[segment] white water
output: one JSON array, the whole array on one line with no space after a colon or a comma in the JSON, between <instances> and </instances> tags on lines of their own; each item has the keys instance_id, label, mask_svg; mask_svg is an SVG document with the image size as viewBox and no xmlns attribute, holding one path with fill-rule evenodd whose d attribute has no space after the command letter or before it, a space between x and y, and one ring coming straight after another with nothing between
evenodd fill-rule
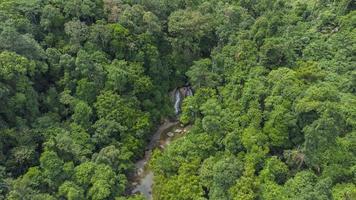
<instances>
[{"instance_id":1,"label":"white water","mask_svg":"<svg viewBox=\"0 0 356 200\"><path fill-rule=\"evenodd\" d=\"M175 93L175 103L174 105L175 113L177 116L180 112L180 106L182 98L182 96L178 88Z\"/></svg>"},{"instance_id":2,"label":"white water","mask_svg":"<svg viewBox=\"0 0 356 200\"><path fill-rule=\"evenodd\" d=\"M187 87L186 97L187 96L193 96L193 93L190 87Z\"/></svg>"}]
</instances>

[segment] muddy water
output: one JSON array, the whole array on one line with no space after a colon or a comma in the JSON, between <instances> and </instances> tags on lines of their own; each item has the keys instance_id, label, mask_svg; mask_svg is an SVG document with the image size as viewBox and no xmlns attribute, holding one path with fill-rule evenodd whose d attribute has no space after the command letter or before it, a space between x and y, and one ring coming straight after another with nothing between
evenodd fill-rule
<instances>
[{"instance_id":1,"label":"muddy water","mask_svg":"<svg viewBox=\"0 0 356 200\"><path fill-rule=\"evenodd\" d=\"M153 177L154 177L153 173L147 166L150 159L152 155L152 151L156 148L160 148L163 150L170 142L174 134L180 134L183 132L183 128L181 128L179 122L166 120L158 129L152 137L146 149L144 158L140 160L135 163L135 176L134 178L132 194L140 193L149 200L152 200L152 193Z\"/></svg>"}]
</instances>

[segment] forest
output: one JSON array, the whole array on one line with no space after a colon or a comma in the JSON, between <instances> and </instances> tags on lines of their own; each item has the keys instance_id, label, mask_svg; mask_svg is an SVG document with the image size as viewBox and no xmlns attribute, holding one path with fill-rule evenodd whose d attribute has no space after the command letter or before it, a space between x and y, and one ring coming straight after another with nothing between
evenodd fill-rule
<instances>
[{"instance_id":1,"label":"forest","mask_svg":"<svg viewBox=\"0 0 356 200\"><path fill-rule=\"evenodd\" d=\"M0 200L146 200L142 194L131 194L130 185L135 163L142 158L153 133L165 119L177 119L182 125L192 127L185 135L175 140L164 151L155 149L148 167L154 172L153 200L356 200L356 1L352 0L0 0ZM170 93L175 89L189 85L195 94L183 99L180 114L176 115Z\"/></svg>"}]
</instances>

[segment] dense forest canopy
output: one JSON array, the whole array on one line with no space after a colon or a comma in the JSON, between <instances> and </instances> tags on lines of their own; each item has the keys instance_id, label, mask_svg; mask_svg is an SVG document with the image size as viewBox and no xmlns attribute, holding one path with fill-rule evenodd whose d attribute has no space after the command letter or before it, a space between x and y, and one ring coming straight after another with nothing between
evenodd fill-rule
<instances>
[{"instance_id":1,"label":"dense forest canopy","mask_svg":"<svg viewBox=\"0 0 356 200\"><path fill-rule=\"evenodd\" d=\"M142 157L150 136L163 119L175 116L169 93L175 88L189 83L195 94L184 99L179 120L184 124L193 125L189 133L173 142L165 151L156 150L149 165L154 172L153 198L159 200L327 200L356 200L356 4L354 0L0 0L0 199L15 200L110 200L142 200L143 196L130 194L128 188L135 161Z\"/></svg>"}]
</instances>

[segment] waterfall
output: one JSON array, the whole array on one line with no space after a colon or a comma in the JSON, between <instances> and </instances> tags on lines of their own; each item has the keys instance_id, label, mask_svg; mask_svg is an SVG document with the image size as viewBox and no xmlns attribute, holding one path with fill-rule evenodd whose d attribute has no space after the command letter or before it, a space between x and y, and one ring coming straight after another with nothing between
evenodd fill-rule
<instances>
[{"instance_id":1,"label":"waterfall","mask_svg":"<svg viewBox=\"0 0 356 200\"><path fill-rule=\"evenodd\" d=\"M193 92L191 88L190 87L186 87L188 88L185 90L187 90L186 95L187 96L193 96Z\"/></svg>"},{"instance_id":2,"label":"waterfall","mask_svg":"<svg viewBox=\"0 0 356 200\"><path fill-rule=\"evenodd\" d=\"M177 89L175 93L175 103L174 105L175 113L177 116L180 112L180 106L182 98L181 94L179 89Z\"/></svg>"}]
</instances>

